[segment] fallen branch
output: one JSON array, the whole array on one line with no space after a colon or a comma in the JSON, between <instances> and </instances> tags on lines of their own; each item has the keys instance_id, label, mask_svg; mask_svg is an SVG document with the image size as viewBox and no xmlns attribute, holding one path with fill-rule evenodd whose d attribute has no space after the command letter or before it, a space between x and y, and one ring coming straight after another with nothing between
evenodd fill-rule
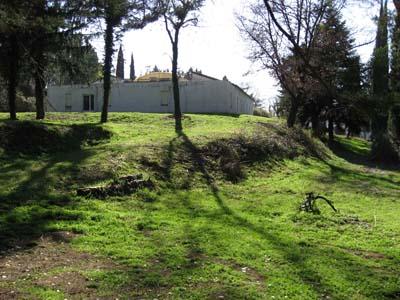
<instances>
[{"instance_id":1,"label":"fallen branch","mask_svg":"<svg viewBox=\"0 0 400 300\"><path fill-rule=\"evenodd\" d=\"M154 188L154 184L150 179L144 180L142 175L140 174L138 175L134 175L122 177L110 184L106 186L101 187L97 187L81 188L77 190L77 195L82 196L87 198L91 198L104 199L110 196L120 196L129 195L135 192L139 189L144 188Z\"/></svg>"},{"instance_id":2,"label":"fallen branch","mask_svg":"<svg viewBox=\"0 0 400 300\"><path fill-rule=\"evenodd\" d=\"M302 210L306 212L319 213L321 213L320 212L316 205L316 200L321 199L325 201L336 213L337 211L338 210L334 207L333 202L328 199L324 197L319 195L315 196L316 195L312 192L306 194L306 197L300 208Z\"/></svg>"}]
</instances>

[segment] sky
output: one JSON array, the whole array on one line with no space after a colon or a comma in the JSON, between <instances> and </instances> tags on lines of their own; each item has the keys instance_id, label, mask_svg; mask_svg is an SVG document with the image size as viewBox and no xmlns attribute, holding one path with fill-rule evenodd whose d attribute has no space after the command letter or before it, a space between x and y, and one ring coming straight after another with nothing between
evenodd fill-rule
<instances>
[{"instance_id":1,"label":"sky","mask_svg":"<svg viewBox=\"0 0 400 300\"><path fill-rule=\"evenodd\" d=\"M243 11L245 0L208 0L205 5L200 11L200 19L197 27L187 27L181 31L179 49L179 68L185 72L191 67L199 69L205 74L220 79L226 76L231 81L243 87L250 87L249 91L264 101L265 108L272 104L278 93L278 85L266 70L261 70L248 59L248 46L241 36L237 28L235 14ZM171 58L172 54L171 45L162 20L147 26L143 29L127 32L121 40L116 42L115 49L122 45L125 61L125 77L129 77L129 68L131 52L133 54L135 62L136 75L144 74L156 65L160 69L171 69ZM360 44L373 40L376 31L376 27L371 19L379 10L367 6L363 8L354 6L346 9L343 14L347 24L355 33L356 43ZM373 43L357 49L363 61L368 61L373 49ZM100 38L94 41L94 45L98 53L99 59L103 58L104 41ZM116 65L117 53L114 54L114 66Z\"/></svg>"}]
</instances>

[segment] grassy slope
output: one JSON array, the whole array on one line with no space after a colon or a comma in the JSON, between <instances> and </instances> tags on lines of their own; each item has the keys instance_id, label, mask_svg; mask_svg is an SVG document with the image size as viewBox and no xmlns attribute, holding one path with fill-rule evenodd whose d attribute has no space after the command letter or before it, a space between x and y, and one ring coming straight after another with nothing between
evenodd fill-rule
<instances>
[{"instance_id":1,"label":"grassy slope","mask_svg":"<svg viewBox=\"0 0 400 300\"><path fill-rule=\"evenodd\" d=\"M83 275L97 282L98 293L106 297L119 295L120 298L171 299L285 299L388 299L400 296L399 264L400 260L400 202L400 172L373 169L350 163L334 155L325 162L308 158L299 158L276 165L272 170L261 163L248 170L247 179L235 185L219 178L213 186L208 185L202 174L176 162L177 149L183 144L173 131L173 121L165 115L151 114L111 114L110 122L105 127L114 133L109 142L69 152L39 157L0 155L0 222L0 233L6 242L22 234L33 240L48 230L67 230L83 234L72 241L74 248L109 257L127 267L112 271L78 270ZM74 188L105 182L116 176L137 173L154 174L139 163L143 156L167 166L168 172L166 179L157 181L157 191L142 191L135 195L111 198L105 201L80 199L73 194ZM201 145L215 138L253 130L257 122L267 122L267 119L246 116L234 117L192 115L184 123L185 133L194 145ZM321 204L322 215L306 215L297 211L305 193L310 191L321 193L333 201L340 212L336 215ZM77 124L96 123L100 116L93 114L78 114L62 115L52 114L46 122L53 124ZM46 290L28 282L17 282L17 288L33 294L63 299L68 296ZM349 141L343 140L347 149L364 155L368 145L360 140ZM33 119L31 114L22 114L21 119ZM0 114L0 120L6 118L6 114Z\"/></svg>"}]
</instances>

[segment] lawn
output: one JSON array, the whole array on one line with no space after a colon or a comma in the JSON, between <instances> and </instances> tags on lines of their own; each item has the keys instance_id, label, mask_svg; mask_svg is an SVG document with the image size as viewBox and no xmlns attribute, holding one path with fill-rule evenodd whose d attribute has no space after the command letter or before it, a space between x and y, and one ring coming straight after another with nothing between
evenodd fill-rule
<instances>
[{"instance_id":1,"label":"lawn","mask_svg":"<svg viewBox=\"0 0 400 300\"><path fill-rule=\"evenodd\" d=\"M176 135L172 118L163 114L110 114L109 124L99 125L99 114L54 114L42 122L33 121L34 114L19 114L22 124L44 124L50 132L65 133L65 140L44 139L42 149L32 142L29 131L16 137L27 146L0 150L0 299L400 299L400 171L393 168L375 166L367 160L369 144L363 140L338 137L338 142L331 150L309 137L306 141L325 153L321 156L284 149L295 144L276 143L270 146L278 152L239 161L241 165L225 174L218 164L227 157L219 157L210 150L207 157L202 156L213 142L226 143L226 152L233 146L226 141L234 136L250 137L259 131L285 138L286 131L280 133L279 120L248 116L189 115L183 120L184 132ZM131 174L142 174L154 182L155 189L142 189L133 194L100 199L77 197L77 188L108 184L117 178ZM307 192L318 193L333 201L338 214L322 202L318 203L321 214L300 212L299 208ZM228 175L240 166L242 177L231 180ZM8 124L6 114L0 114L0 127Z\"/></svg>"}]
</instances>

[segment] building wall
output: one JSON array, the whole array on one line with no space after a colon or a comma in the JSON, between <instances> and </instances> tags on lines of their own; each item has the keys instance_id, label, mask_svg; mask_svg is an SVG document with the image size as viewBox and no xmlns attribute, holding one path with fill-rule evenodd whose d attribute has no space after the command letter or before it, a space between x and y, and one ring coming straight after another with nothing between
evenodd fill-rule
<instances>
[{"instance_id":1,"label":"building wall","mask_svg":"<svg viewBox=\"0 0 400 300\"><path fill-rule=\"evenodd\" d=\"M228 82L217 80L193 81L182 81L180 85L181 107L183 112L190 113L218 113L241 114L253 114L254 107L254 103L250 97ZM170 82L150 82L142 83L138 82L130 83L117 82L112 84L109 112L149 112L162 113L173 112L174 108L172 86ZM84 111L83 99L85 95L89 96L93 95L93 105L90 110L97 111L101 111L103 93L102 84L97 83L89 86L80 85L58 86L52 86L48 88L48 92L49 110L63 112L67 111L80 112Z\"/></svg>"}]
</instances>

